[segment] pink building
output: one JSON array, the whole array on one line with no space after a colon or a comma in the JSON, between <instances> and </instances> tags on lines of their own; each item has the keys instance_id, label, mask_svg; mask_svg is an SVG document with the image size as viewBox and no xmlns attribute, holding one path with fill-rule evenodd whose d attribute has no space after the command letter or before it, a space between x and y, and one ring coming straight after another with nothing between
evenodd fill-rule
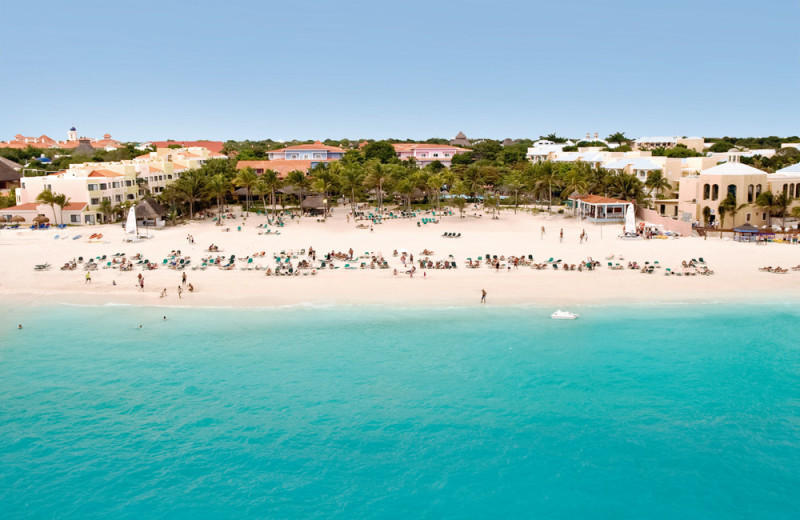
<instances>
[{"instance_id":1,"label":"pink building","mask_svg":"<svg viewBox=\"0 0 800 520\"><path fill-rule=\"evenodd\" d=\"M421 168L435 161L438 161L450 168L453 155L460 153L469 152L470 150L447 144L445 145L417 143L399 143L393 145L399 159L402 160L413 158Z\"/></svg>"}]
</instances>

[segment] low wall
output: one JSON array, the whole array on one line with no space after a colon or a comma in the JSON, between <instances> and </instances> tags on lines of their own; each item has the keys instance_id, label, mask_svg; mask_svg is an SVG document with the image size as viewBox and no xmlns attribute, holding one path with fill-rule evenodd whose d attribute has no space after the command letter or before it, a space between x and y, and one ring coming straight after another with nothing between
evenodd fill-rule
<instances>
[{"instance_id":1,"label":"low wall","mask_svg":"<svg viewBox=\"0 0 800 520\"><path fill-rule=\"evenodd\" d=\"M655 224L662 225L666 231L667 230L679 233L683 236L692 236L692 228L691 223L662 216L657 212L653 210L644 208L638 208L636 214L639 219Z\"/></svg>"}]
</instances>

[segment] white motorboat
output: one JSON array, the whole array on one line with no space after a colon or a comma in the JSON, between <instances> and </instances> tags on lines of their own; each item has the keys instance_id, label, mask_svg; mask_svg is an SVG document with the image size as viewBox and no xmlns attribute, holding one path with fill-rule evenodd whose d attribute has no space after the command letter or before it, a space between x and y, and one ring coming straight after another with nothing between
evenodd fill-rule
<instances>
[{"instance_id":1,"label":"white motorboat","mask_svg":"<svg viewBox=\"0 0 800 520\"><path fill-rule=\"evenodd\" d=\"M552 314L551 317L553 319L570 320L574 320L580 316L578 314L567 311L558 310Z\"/></svg>"}]
</instances>

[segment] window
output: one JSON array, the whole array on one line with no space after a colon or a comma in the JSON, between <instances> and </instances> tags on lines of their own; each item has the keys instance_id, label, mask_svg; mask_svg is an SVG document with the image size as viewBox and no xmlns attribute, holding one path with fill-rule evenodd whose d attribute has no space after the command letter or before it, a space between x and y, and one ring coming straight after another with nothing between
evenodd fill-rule
<instances>
[{"instance_id":1,"label":"window","mask_svg":"<svg viewBox=\"0 0 800 520\"><path fill-rule=\"evenodd\" d=\"M172 181L173 177L172 175L168 175L167 177L170 181L171 179ZM259 173L259 170L256 170L256 173ZM263 173L263 171L260 172Z\"/></svg>"},{"instance_id":2,"label":"window","mask_svg":"<svg viewBox=\"0 0 800 520\"><path fill-rule=\"evenodd\" d=\"M122 198L122 196L120 195L115 195L115 202L121 202Z\"/></svg>"},{"instance_id":3,"label":"window","mask_svg":"<svg viewBox=\"0 0 800 520\"><path fill-rule=\"evenodd\" d=\"M445 153L444 156L445 157L450 157L450 154L449 153Z\"/></svg>"},{"instance_id":4,"label":"window","mask_svg":"<svg viewBox=\"0 0 800 520\"><path fill-rule=\"evenodd\" d=\"M710 198L710 186L709 184L705 184L703 190L703 199L706 200Z\"/></svg>"},{"instance_id":5,"label":"window","mask_svg":"<svg viewBox=\"0 0 800 520\"><path fill-rule=\"evenodd\" d=\"M98 185L96 184L89 184L88 186L88 190L90 191L94 191L98 190Z\"/></svg>"},{"instance_id":6,"label":"window","mask_svg":"<svg viewBox=\"0 0 800 520\"><path fill-rule=\"evenodd\" d=\"M784 195L788 195L788 186L789 185L785 184L783 186L783 191Z\"/></svg>"},{"instance_id":7,"label":"window","mask_svg":"<svg viewBox=\"0 0 800 520\"><path fill-rule=\"evenodd\" d=\"M133 194L128 194L127 196L127 200L134 200L134 198L135 198Z\"/></svg>"},{"instance_id":8,"label":"window","mask_svg":"<svg viewBox=\"0 0 800 520\"><path fill-rule=\"evenodd\" d=\"M800 197L800 183L798 183L795 187L795 197Z\"/></svg>"},{"instance_id":9,"label":"window","mask_svg":"<svg viewBox=\"0 0 800 520\"><path fill-rule=\"evenodd\" d=\"M727 194L732 194L734 198L734 200L736 200L737 194L737 189L736 185L732 184L727 186Z\"/></svg>"},{"instance_id":10,"label":"window","mask_svg":"<svg viewBox=\"0 0 800 520\"><path fill-rule=\"evenodd\" d=\"M767 214L766 213L762 213L762 220L766 220L767 216Z\"/></svg>"},{"instance_id":11,"label":"window","mask_svg":"<svg viewBox=\"0 0 800 520\"><path fill-rule=\"evenodd\" d=\"M420 153L420 155L418 156L423 157L427 157L427 154L425 153Z\"/></svg>"},{"instance_id":12,"label":"window","mask_svg":"<svg viewBox=\"0 0 800 520\"><path fill-rule=\"evenodd\" d=\"M71 215L70 218L70 222L73 223L80 223L80 216L78 215Z\"/></svg>"},{"instance_id":13,"label":"window","mask_svg":"<svg viewBox=\"0 0 800 520\"><path fill-rule=\"evenodd\" d=\"M127 187L131 187L133 185L133 181L130 180L126 180L125 182L125 186Z\"/></svg>"},{"instance_id":14,"label":"window","mask_svg":"<svg viewBox=\"0 0 800 520\"><path fill-rule=\"evenodd\" d=\"M433 153L432 156L435 157L439 157L439 154L437 153Z\"/></svg>"},{"instance_id":15,"label":"window","mask_svg":"<svg viewBox=\"0 0 800 520\"><path fill-rule=\"evenodd\" d=\"M719 196L719 185L715 184L714 184L712 188L712 200L718 200Z\"/></svg>"},{"instance_id":16,"label":"window","mask_svg":"<svg viewBox=\"0 0 800 520\"><path fill-rule=\"evenodd\" d=\"M752 184L748 186L747 197L747 202L751 204L754 200L754 184L753 186Z\"/></svg>"},{"instance_id":17,"label":"window","mask_svg":"<svg viewBox=\"0 0 800 520\"><path fill-rule=\"evenodd\" d=\"M121 183L117 181L116 181L112 183L112 187L115 188L119 188L121 187Z\"/></svg>"},{"instance_id":18,"label":"window","mask_svg":"<svg viewBox=\"0 0 800 520\"><path fill-rule=\"evenodd\" d=\"M90 204L91 203L92 205L96 205L100 203L100 199L98 198L91 198Z\"/></svg>"},{"instance_id":19,"label":"window","mask_svg":"<svg viewBox=\"0 0 800 520\"><path fill-rule=\"evenodd\" d=\"M762 192L762 186L763 185L760 184L756 185L756 189L755 193L756 199Z\"/></svg>"},{"instance_id":20,"label":"window","mask_svg":"<svg viewBox=\"0 0 800 520\"><path fill-rule=\"evenodd\" d=\"M748 222L748 224L751 220L751 214L747 213L749 214L746 214L746 222Z\"/></svg>"}]
</instances>

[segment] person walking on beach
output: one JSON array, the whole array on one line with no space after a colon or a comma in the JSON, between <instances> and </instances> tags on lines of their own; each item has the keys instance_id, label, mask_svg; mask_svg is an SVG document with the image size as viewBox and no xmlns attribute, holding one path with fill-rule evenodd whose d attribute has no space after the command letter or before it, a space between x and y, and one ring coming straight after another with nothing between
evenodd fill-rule
<instances>
[{"instance_id":1,"label":"person walking on beach","mask_svg":"<svg viewBox=\"0 0 800 520\"><path fill-rule=\"evenodd\" d=\"M90 272L87 271L86 275L85 284L91 284L91 277Z\"/></svg>"},{"instance_id":2,"label":"person walking on beach","mask_svg":"<svg viewBox=\"0 0 800 520\"><path fill-rule=\"evenodd\" d=\"M486 299L487 293L484 288L483 290L482 288L481 304L485 304L486 303Z\"/></svg>"},{"instance_id":3,"label":"person walking on beach","mask_svg":"<svg viewBox=\"0 0 800 520\"><path fill-rule=\"evenodd\" d=\"M144 278L142 275L139 280L140 291L144 292Z\"/></svg>"},{"instance_id":4,"label":"person walking on beach","mask_svg":"<svg viewBox=\"0 0 800 520\"><path fill-rule=\"evenodd\" d=\"M560 242L563 242L564 232L563 233L563 228L561 228L560 233Z\"/></svg>"},{"instance_id":5,"label":"person walking on beach","mask_svg":"<svg viewBox=\"0 0 800 520\"><path fill-rule=\"evenodd\" d=\"M183 290L181 286L179 285L177 288L177 292L180 300L181 298L182 300L182 292Z\"/></svg>"},{"instance_id":6,"label":"person walking on beach","mask_svg":"<svg viewBox=\"0 0 800 520\"><path fill-rule=\"evenodd\" d=\"M541 226L540 240L542 239L544 234L545 234L545 226Z\"/></svg>"},{"instance_id":7,"label":"person walking on beach","mask_svg":"<svg viewBox=\"0 0 800 520\"><path fill-rule=\"evenodd\" d=\"M167 296L167 288L164 288L161 293L160 298L163 298Z\"/></svg>"},{"instance_id":8,"label":"person walking on beach","mask_svg":"<svg viewBox=\"0 0 800 520\"><path fill-rule=\"evenodd\" d=\"M185 272L183 272L182 277L182 285L186 285L187 281L187 277Z\"/></svg>"}]
</instances>

